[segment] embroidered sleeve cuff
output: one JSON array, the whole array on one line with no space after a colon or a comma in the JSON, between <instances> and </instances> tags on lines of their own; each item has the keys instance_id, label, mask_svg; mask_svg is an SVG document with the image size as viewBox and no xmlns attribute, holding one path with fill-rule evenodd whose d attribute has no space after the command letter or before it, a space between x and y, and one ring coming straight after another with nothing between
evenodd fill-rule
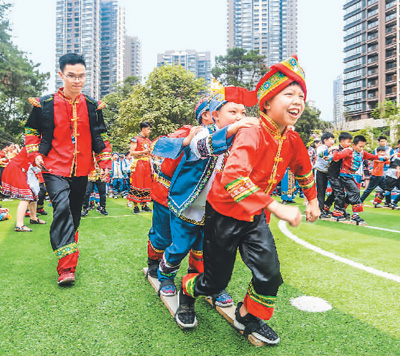
<instances>
[{"instance_id":1,"label":"embroidered sleeve cuff","mask_svg":"<svg viewBox=\"0 0 400 356\"><path fill-rule=\"evenodd\" d=\"M253 183L249 177L241 177L237 179L226 185L225 188L237 204L239 202L258 191L260 188Z\"/></svg>"},{"instance_id":2,"label":"embroidered sleeve cuff","mask_svg":"<svg viewBox=\"0 0 400 356\"><path fill-rule=\"evenodd\" d=\"M304 175L295 175L295 179L297 180L299 184L302 189L308 189L314 186L315 181L314 180L314 176L311 170L310 172Z\"/></svg>"}]
</instances>

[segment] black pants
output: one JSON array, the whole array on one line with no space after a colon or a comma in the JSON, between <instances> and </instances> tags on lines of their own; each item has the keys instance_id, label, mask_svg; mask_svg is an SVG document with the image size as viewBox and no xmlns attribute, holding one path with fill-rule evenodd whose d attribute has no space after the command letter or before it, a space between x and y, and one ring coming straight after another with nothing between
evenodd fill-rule
<instances>
[{"instance_id":1,"label":"black pants","mask_svg":"<svg viewBox=\"0 0 400 356\"><path fill-rule=\"evenodd\" d=\"M252 272L252 283L255 290L258 294L268 296L276 296L280 286L283 282L280 271L280 265L273 237L266 220L264 212L260 215L255 216L253 222L240 221L220 214L213 209L207 201L206 208L203 251L204 265L204 273L197 278L194 292L194 296L205 295L211 295L219 292L227 286L232 274L238 247L243 261Z\"/></svg>"},{"instance_id":2,"label":"black pants","mask_svg":"<svg viewBox=\"0 0 400 356\"><path fill-rule=\"evenodd\" d=\"M352 177L344 176L340 176L340 180L343 186L347 193L346 199L346 203L347 202L352 205L356 205L361 204L360 194L360 190L354 179Z\"/></svg>"},{"instance_id":3,"label":"black pants","mask_svg":"<svg viewBox=\"0 0 400 356\"><path fill-rule=\"evenodd\" d=\"M345 198L346 198L344 189L339 177L333 177L328 175L328 179L332 189L332 195L334 200L335 206L334 204L334 209L338 211L339 210L343 212L344 212L345 202Z\"/></svg>"},{"instance_id":4,"label":"black pants","mask_svg":"<svg viewBox=\"0 0 400 356\"><path fill-rule=\"evenodd\" d=\"M400 178L395 179L395 178L390 177L386 177L386 191L390 194L386 195L386 198L390 198L385 200L391 202L391 193L394 188L396 188L400 190ZM400 194L394 201L393 203L397 204L400 200Z\"/></svg>"},{"instance_id":5,"label":"black pants","mask_svg":"<svg viewBox=\"0 0 400 356\"><path fill-rule=\"evenodd\" d=\"M38 207L43 207L44 203L44 199L46 194L46 188L44 183L39 183L40 189L40 190L38 194L38 199L37 203Z\"/></svg>"},{"instance_id":6,"label":"black pants","mask_svg":"<svg viewBox=\"0 0 400 356\"><path fill-rule=\"evenodd\" d=\"M69 178L50 174L43 174L47 190L51 200L53 208L53 221L50 228L50 238L53 251L72 243L75 242L75 233L79 226L81 217L81 210L88 179L87 176L83 177L73 177Z\"/></svg>"},{"instance_id":7,"label":"black pants","mask_svg":"<svg viewBox=\"0 0 400 356\"><path fill-rule=\"evenodd\" d=\"M364 192L361 197L361 202L364 202L365 200L373 190L379 186L382 190L385 190L385 177L383 176L377 176L371 175L370 180L370 182L367 189Z\"/></svg>"},{"instance_id":8,"label":"black pants","mask_svg":"<svg viewBox=\"0 0 400 356\"><path fill-rule=\"evenodd\" d=\"M101 181L99 178L98 180L94 182L90 181L87 183L85 195L83 203L83 208L86 208L85 209L89 206L89 202L90 196L94 189L95 184L97 188L100 196L100 206L105 208L106 206L106 183Z\"/></svg>"},{"instance_id":9,"label":"black pants","mask_svg":"<svg viewBox=\"0 0 400 356\"><path fill-rule=\"evenodd\" d=\"M317 170L315 170L315 177L317 193L317 198L319 207L322 213L325 203L325 196L328 183L328 174Z\"/></svg>"}]
</instances>

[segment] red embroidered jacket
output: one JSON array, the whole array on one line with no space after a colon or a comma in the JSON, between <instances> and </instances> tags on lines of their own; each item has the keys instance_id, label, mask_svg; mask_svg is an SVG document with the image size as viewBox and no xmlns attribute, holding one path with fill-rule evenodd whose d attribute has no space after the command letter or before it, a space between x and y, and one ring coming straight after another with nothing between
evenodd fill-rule
<instances>
[{"instance_id":1,"label":"red embroidered jacket","mask_svg":"<svg viewBox=\"0 0 400 356\"><path fill-rule=\"evenodd\" d=\"M255 126L239 130L236 136L228 157L226 158L223 170L217 173L211 190L208 195L207 200L215 210L224 215L232 217L238 220L252 221L254 215L258 215L274 200L270 195L283 177L288 167L294 174L308 199L311 200L316 198L316 191L313 174L308 152L297 132L286 129L282 135L277 126L269 117L261 113L261 129Z\"/></svg>"},{"instance_id":2,"label":"red embroidered jacket","mask_svg":"<svg viewBox=\"0 0 400 356\"><path fill-rule=\"evenodd\" d=\"M333 160L338 161L342 158L342 163L340 171L340 176L347 176L351 177L357 172L361 165L363 160L379 160L379 155L374 155L365 151L360 152L356 152L355 150L348 149L344 149L344 150L333 153Z\"/></svg>"},{"instance_id":3,"label":"red embroidered jacket","mask_svg":"<svg viewBox=\"0 0 400 356\"><path fill-rule=\"evenodd\" d=\"M94 168L92 152L92 138L90 128L86 97L81 93L74 102L63 94L63 88L60 88L53 98L54 102L54 126L53 137L51 143L51 148L47 156L43 155L44 165L52 174L66 177L77 176L87 176ZM37 112L37 108L41 108L41 104L38 98L30 98L30 102L35 106L34 110L31 115L38 115L33 119L28 121L29 126L25 127L25 143L27 148L28 156L33 160L38 155L39 145L41 142L41 132L39 123L35 128L31 123L40 122L41 118L41 110ZM106 133L101 133L101 137L105 145L105 149L94 155L101 169L111 168L111 148ZM104 108L104 104L98 102L97 110Z\"/></svg>"}]
</instances>

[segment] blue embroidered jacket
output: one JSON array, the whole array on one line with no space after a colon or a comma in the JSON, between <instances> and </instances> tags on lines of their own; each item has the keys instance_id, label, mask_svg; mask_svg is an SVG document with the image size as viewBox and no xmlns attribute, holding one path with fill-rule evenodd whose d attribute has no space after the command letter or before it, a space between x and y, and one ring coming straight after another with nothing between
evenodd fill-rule
<instances>
[{"instance_id":1,"label":"blue embroidered jacket","mask_svg":"<svg viewBox=\"0 0 400 356\"><path fill-rule=\"evenodd\" d=\"M206 185L210 178L214 170L218 156L226 152L229 146L232 144L234 136L227 139L227 132L228 126L216 131L216 125L208 125L207 128L210 134L197 142L195 151L190 146L182 148L177 145L172 143L170 138L161 138L156 144L154 148L153 154L163 157L173 159L179 156L183 149L184 155L171 180L171 184L169 192L168 203L170 210L178 216L193 203Z\"/></svg>"}]
</instances>

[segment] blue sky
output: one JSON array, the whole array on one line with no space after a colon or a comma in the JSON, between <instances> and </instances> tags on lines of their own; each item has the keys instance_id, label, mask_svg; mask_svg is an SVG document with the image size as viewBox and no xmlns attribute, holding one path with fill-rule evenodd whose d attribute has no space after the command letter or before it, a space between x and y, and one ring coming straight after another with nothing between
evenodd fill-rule
<instances>
[{"instance_id":1,"label":"blue sky","mask_svg":"<svg viewBox=\"0 0 400 356\"><path fill-rule=\"evenodd\" d=\"M227 0L172 0L168 1L162 0L143 1L135 0L119 0L126 10L127 35L138 36L142 40L143 54L143 73L145 77L156 66L157 54L170 49L180 50L189 49L200 51L211 51L212 57L226 53L227 39ZM305 68L308 90L308 100L313 100L322 113L320 118L331 121L333 113L333 80L342 73L343 65L343 0L298 0L298 54L300 63ZM55 16L56 0L7 0L15 4L10 15L15 44L22 50L30 53L29 58L36 63L41 63L41 70L51 72L52 76L49 85L49 91L54 90L55 56Z\"/></svg>"}]
</instances>

